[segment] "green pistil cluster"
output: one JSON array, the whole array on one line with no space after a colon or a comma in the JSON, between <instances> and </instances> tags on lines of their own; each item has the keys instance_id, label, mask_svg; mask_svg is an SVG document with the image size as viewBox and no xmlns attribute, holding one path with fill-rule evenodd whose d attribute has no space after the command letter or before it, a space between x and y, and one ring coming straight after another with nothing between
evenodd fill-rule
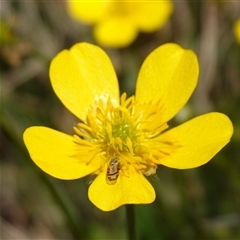
<instances>
[{"instance_id":1,"label":"green pistil cluster","mask_svg":"<svg viewBox=\"0 0 240 240\"><path fill-rule=\"evenodd\" d=\"M133 142L136 140L136 132L134 128L131 123L127 122L129 121L125 119L119 119L118 121L113 123L112 126L112 137L115 138L119 137L125 145L128 138L129 139Z\"/></svg>"}]
</instances>

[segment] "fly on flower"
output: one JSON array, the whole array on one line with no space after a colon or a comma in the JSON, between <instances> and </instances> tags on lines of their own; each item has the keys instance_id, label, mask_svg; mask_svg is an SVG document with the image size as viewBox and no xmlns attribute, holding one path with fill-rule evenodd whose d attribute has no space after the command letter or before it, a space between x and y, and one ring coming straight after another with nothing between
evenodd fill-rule
<instances>
[{"instance_id":1,"label":"fly on flower","mask_svg":"<svg viewBox=\"0 0 240 240\"><path fill-rule=\"evenodd\" d=\"M118 178L120 169L120 165L119 158L116 156L111 159L107 169L106 179L108 184L111 185L116 183Z\"/></svg>"},{"instance_id":2,"label":"fly on flower","mask_svg":"<svg viewBox=\"0 0 240 240\"><path fill-rule=\"evenodd\" d=\"M99 208L105 211L113 210L124 204L145 204L153 202L155 198L155 191L145 176L155 176L157 167L163 165L171 168L182 169L195 168L206 163L229 142L233 132L232 123L225 114L214 112L205 114L194 118L170 130L167 122L174 117L187 102L196 86L199 72L197 57L191 50L186 50L175 44L166 44L155 49L145 60L140 70L137 81L135 96L127 97L126 92L120 96L117 78L110 60L104 51L99 47L86 43L80 43L75 45L69 50L62 51L52 60L50 68L50 78L54 91L66 107L79 118L79 123L73 127L74 134L70 135L45 127L29 127L24 133L23 138L32 159L42 170L54 177L67 180L75 179L90 175L96 176L89 187L88 196L91 202Z\"/></svg>"}]
</instances>

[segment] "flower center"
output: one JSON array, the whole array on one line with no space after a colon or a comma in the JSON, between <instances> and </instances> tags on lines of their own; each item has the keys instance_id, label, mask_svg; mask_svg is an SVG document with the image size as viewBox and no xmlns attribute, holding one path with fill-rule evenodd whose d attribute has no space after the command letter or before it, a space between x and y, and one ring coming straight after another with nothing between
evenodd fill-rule
<instances>
[{"instance_id":1,"label":"flower center","mask_svg":"<svg viewBox=\"0 0 240 240\"><path fill-rule=\"evenodd\" d=\"M106 102L102 99L97 100L95 104L89 110L85 123L78 123L74 128L76 134L77 143L85 146L87 154L85 155L87 165L93 161L102 161L102 167L99 171L106 170L109 178L115 181L119 174L119 169L127 172L127 168L131 165L137 170L148 176L156 173L157 165L161 163L161 159L170 154L177 146L172 139L164 141L159 140L159 135L169 126L165 123L161 124L161 106L158 104L142 104L136 101L133 96L127 99L125 92L121 97L120 105L115 106L109 97Z\"/></svg>"},{"instance_id":2,"label":"flower center","mask_svg":"<svg viewBox=\"0 0 240 240\"><path fill-rule=\"evenodd\" d=\"M127 3L123 1L116 1L118 2L110 3L109 2L109 7L108 12L110 16L117 17L126 17L130 16L135 13L137 9L139 4L134 4L130 2L127 2Z\"/></svg>"},{"instance_id":3,"label":"flower center","mask_svg":"<svg viewBox=\"0 0 240 240\"><path fill-rule=\"evenodd\" d=\"M133 126L125 119L119 119L119 120L113 123L112 126L112 137L115 138L120 138L125 145L127 141L127 139L133 140L136 139L135 132Z\"/></svg>"}]
</instances>

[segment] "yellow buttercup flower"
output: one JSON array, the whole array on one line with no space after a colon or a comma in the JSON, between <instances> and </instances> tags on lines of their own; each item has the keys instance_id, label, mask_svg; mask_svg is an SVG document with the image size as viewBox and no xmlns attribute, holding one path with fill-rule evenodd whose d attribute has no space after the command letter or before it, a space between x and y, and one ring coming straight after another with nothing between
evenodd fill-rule
<instances>
[{"instance_id":1,"label":"yellow buttercup flower","mask_svg":"<svg viewBox=\"0 0 240 240\"><path fill-rule=\"evenodd\" d=\"M110 60L101 48L87 43L80 43L75 45L69 50L62 51L52 60L50 68L50 77L53 88L58 97L68 109L81 120L73 127L74 135L68 135L46 127L29 127L24 133L24 141L33 160L42 170L54 177L67 180L80 178L89 175L97 175L90 185L88 195L93 204L105 211L113 210L124 204L145 204L153 202L155 198L155 191L145 176L156 174L157 165L163 165L171 168L184 169L194 168L206 163L224 146L229 142L233 132L232 124L228 117L223 114L214 112L199 116L177 127L168 130L168 121L185 105L192 93L197 83L199 71L197 58L191 50L186 50L175 44L166 44L153 51L147 58L141 67L137 81L135 96L127 97L125 92L120 97L117 78Z\"/></svg>"},{"instance_id":2,"label":"yellow buttercup flower","mask_svg":"<svg viewBox=\"0 0 240 240\"><path fill-rule=\"evenodd\" d=\"M163 26L169 18L173 10L173 5L170 0L160 1L127 1L123 0L117 1L105 1L101 0L95 1L74 1L68 0L67 2L70 14L76 19L90 24L94 24L94 35L97 41L101 44L112 47L125 47L135 40L139 31L146 32L152 32L157 30Z\"/></svg>"},{"instance_id":3,"label":"yellow buttercup flower","mask_svg":"<svg viewBox=\"0 0 240 240\"><path fill-rule=\"evenodd\" d=\"M234 30L233 28L235 36L238 42L240 43L240 18L235 22L234 26Z\"/></svg>"}]
</instances>

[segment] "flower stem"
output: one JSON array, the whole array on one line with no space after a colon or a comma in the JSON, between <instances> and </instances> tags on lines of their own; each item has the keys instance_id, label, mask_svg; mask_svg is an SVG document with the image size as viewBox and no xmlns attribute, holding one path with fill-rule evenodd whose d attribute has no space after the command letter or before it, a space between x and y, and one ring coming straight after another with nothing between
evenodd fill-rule
<instances>
[{"instance_id":1,"label":"flower stem","mask_svg":"<svg viewBox=\"0 0 240 240\"><path fill-rule=\"evenodd\" d=\"M131 240L137 240L135 224L135 216L134 205L130 204L125 205L126 207L127 226L128 235L128 239Z\"/></svg>"}]
</instances>

